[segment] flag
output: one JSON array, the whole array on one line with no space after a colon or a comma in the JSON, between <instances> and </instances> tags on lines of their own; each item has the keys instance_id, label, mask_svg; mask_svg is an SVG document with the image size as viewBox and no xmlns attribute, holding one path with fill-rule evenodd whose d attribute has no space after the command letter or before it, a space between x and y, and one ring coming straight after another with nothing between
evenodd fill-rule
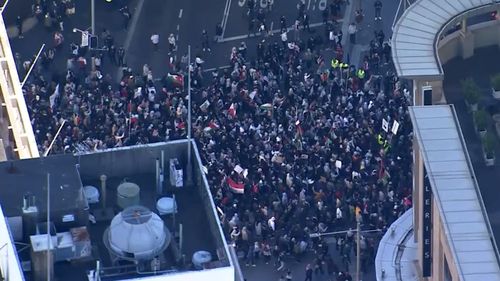
<instances>
[{"instance_id":1,"label":"flag","mask_svg":"<svg viewBox=\"0 0 500 281\"><path fill-rule=\"evenodd\" d=\"M232 103L228 110L228 114L232 117L234 118L236 115L236 108L234 103Z\"/></svg>"},{"instance_id":2,"label":"flag","mask_svg":"<svg viewBox=\"0 0 500 281\"><path fill-rule=\"evenodd\" d=\"M233 180L229 177L228 177L226 181L228 185L232 192L240 194L243 194L244 192L244 184L242 183L238 183Z\"/></svg>"},{"instance_id":3,"label":"flag","mask_svg":"<svg viewBox=\"0 0 500 281\"><path fill-rule=\"evenodd\" d=\"M55 102L56 98L60 95L59 90L59 85L58 83L53 93L49 98L50 108L53 109L55 105Z\"/></svg>"},{"instance_id":4,"label":"flag","mask_svg":"<svg viewBox=\"0 0 500 281\"><path fill-rule=\"evenodd\" d=\"M263 110L271 110L273 109L273 105L270 103L265 103L267 104L263 104L259 107Z\"/></svg>"},{"instance_id":5,"label":"flag","mask_svg":"<svg viewBox=\"0 0 500 281\"><path fill-rule=\"evenodd\" d=\"M212 129L217 129L221 127L213 120L209 122L208 127L210 127Z\"/></svg>"},{"instance_id":6,"label":"flag","mask_svg":"<svg viewBox=\"0 0 500 281\"><path fill-rule=\"evenodd\" d=\"M167 74L167 79L166 79L168 83L174 87L179 88L183 87L184 85L184 83L183 76L178 74Z\"/></svg>"}]
</instances>

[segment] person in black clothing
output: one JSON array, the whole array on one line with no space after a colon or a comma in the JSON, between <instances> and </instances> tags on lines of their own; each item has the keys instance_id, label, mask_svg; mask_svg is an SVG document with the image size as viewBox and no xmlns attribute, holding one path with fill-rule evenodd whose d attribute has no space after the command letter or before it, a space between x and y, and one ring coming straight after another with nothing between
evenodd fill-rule
<instances>
[{"instance_id":1,"label":"person in black clothing","mask_svg":"<svg viewBox=\"0 0 500 281\"><path fill-rule=\"evenodd\" d=\"M206 51L210 52L211 50L209 46L209 42L208 35L206 30L203 30L202 33L202 48L204 52Z\"/></svg>"},{"instance_id":2,"label":"person in black clothing","mask_svg":"<svg viewBox=\"0 0 500 281\"><path fill-rule=\"evenodd\" d=\"M214 40L216 42L220 41L222 38L223 29L220 23L219 22L216 26L216 28Z\"/></svg>"},{"instance_id":3,"label":"person in black clothing","mask_svg":"<svg viewBox=\"0 0 500 281\"><path fill-rule=\"evenodd\" d=\"M306 273L305 271L306 277L304 281L312 281L313 271L312 267L309 263L306 267Z\"/></svg>"},{"instance_id":4,"label":"person in black clothing","mask_svg":"<svg viewBox=\"0 0 500 281\"><path fill-rule=\"evenodd\" d=\"M285 16L281 16L280 21L280 27L281 33L283 33L287 31L287 25L286 18Z\"/></svg>"},{"instance_id":5,"label":"person in black clothing","mask_svg":"<svg viewBox=\"0 0 500 281\"><path fill-rule=\"evenodd\" d=\"M375 20L382 20L381 13L382 6L382 2L380 0L376 0L374 4L375 10Z\"/></svg>"},{"instance_id":6,"label":"person in black clothing","mask_svg":"<svg viewBox=\"0 0 500 281\"><path fill-rule=\"evenodd\" d=\"M123 47L120 47L117 52L117 58L118 66L120 67L124 66L124 59L125 51Z\"/></svg>"},{"instance_id":7,"label":"person in black clothing","mask_svg":"<svg viewBox=\"0 0 500 281\"><path fill-rule=\"evenodd\" d=\"M128 7L129 6L125 6L119 10L122 14L123 18L123 27L126 31L128 27L128 25L132 16Z\"/></svg>"},{"instance_id":8,"label":"person in black clothing","mask_svg":"<svg viewBox=\"0 0 500 281\"><path fill-rule=\"evenodd\" d=\"M18 36L21 40L23 37L23 21L21 17L19 16L17 16L16 20L16 24L18 31Z\"/></svg>"}]
</instances>

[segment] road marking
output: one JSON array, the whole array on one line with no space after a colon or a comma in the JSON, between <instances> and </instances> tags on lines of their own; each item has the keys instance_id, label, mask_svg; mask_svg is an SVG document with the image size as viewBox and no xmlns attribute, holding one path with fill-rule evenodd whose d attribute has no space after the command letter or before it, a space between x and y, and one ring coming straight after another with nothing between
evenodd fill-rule
<instances>
[{"instance_id":1,"label":"road marking","mask_svg":"<svg viewBox=\"0 0 500 281\"><path fill-rule=\"evenodd\" d=\"M180 25L178 23L176 28L178 32L180 29Z\"/></svg>"},{"instance_id":2,"label":"road marking","mask_svg":"<svg viewBox=\"0 0 500 281\"><path fill-rule=\"evenodd\" d=\"M137 5L138 5L135 10L132 14L132 21L130 25L129 30L127 33L127 35L123 46L125 50L125 60L126 60L128 48L129 48L132 41L132 38L135 32L136 27L144 4L145 0L140 0ZM121 67L119 67L117 71L117 75L116 76L118 81L120 81L122 73Z\"/></svg>"},{"instance_id":3,"label":"road marking","mask_svg":"<svg viewBox=\"0 0 500 281\"><path fill-rule=\"evenodd\" d=\"M222 26L222 35L221 37L223 38L225 33L226 25L227 27L227 22L229 15L230 8L232 0L226 0L226 4L223 17Z\"/></svg>"},{"instance_id":4,"label":"road marking","mask_svg":"<svg viewBox=\"0 0 500 281\"><path fill-rule=\"evenodd\" d=\"M218 69L220 70L227 69L231 67L230 65L225 65L223 66L211 68L205 69L204 68L203 72L212 72Z\"/></svg>"},{"instance_id":5,"label":"road marking","mask_svg":"<svg viewBox=\"0 0 500 281\"><path fill-rule=\"evenodd\" d=\"M310 10L311 0L308 1L307 10Z\"/></svg>"},{"instance_id":6,"label":"road marking","mask_svg":"<svg viewBox=\"0 0 500 281\"><path fill-rule=\"evenodd\" d=\"M180 9L179 12L179 17L178 15L179 19L182 18L183 13L183 9Z\"/></svg>"},{"instance_id":7,"label":"road marking","mask_svg":"<svg viewBox=\"0 0 500 281\"><path fill-rule=\"evenodd\" d=\"M354 7L353 2L355 1L349 1L349 2L345 9L345 14L341 29L341 30L344 35L341 42L342 46L345 46L347 42L349 36L348 35L348 26L351 21L352 14L354 13Z\"/></svg>"},{"instance_id":8,"label":"road marking","mask_svg":"<svg viewBox=\"0 0 500 281\"><path fill-rule=\"evenodd\" d=\"M218 42L227 42L245 39L249 37L248 36L246 33L245 35L241 35L224 38ZM310 24L311 29L312 28L317 27L324 25L323 22L319 22L321 23L316 23ZM281 30L280 29L276 29L271 31L272 34L278 33L280 34ZM288 32L293 30L293 27L286 28ZM255 37L262 35L261 33L255 33ZM339 19L338 22L343 22L343 19Z\"/></svg>"}]
</instances>

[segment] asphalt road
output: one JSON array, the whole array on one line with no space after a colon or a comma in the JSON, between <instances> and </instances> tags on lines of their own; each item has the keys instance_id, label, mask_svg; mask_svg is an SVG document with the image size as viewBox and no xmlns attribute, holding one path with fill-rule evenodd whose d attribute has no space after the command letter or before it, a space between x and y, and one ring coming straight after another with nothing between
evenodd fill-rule
<instances>
[{"instance_id":1,"label":"asphalt road","mask_svg":"<svg viewBox=\"0 0 500 281\"><path fill-rule=\"evenodd\" d=\"M75 15L65 18L63 35L65 41L61 50L56 53L55 59L49 71L50 74L55 73L64 73L66 69L66 61L71 51L69 46L72 42L80 45L81 39L81 32L73 33L73 28L85 30L90 28L91 24L91 11L89 1L75 1L76 9ZM11 38L10 42L13 53L19 53L22 61L29 59L35 56L42 45L46 44L46 50L50 48L54 47L53 36L55 29L46 28L42 23L37 23L34 27L24 33L24 38ZM117 46L122 46L130 30L126 31L123 27L124 18L118 10L120 7L116 2L109 4L104 1L96 0L96 13L95 17L96 21L96 30L99 35L104 28L110 31L114 38ZM103 68L105 73L113 73L116 68L104 59ZM128 0L119 2L128 3L132 13L137 3L144 0ZM9 6L10 1L5 12L7 15L13 11ZM24 75L23 71L20 71L20 80Z\"/></svg>"},{"instance_id":2,"label":"asphalt road","mask_svg":"<svg viewBox=\"0 0 500 281\"><path fill-rule=\"evenodd\" d=\"M142 66L147 63L152 69L154 77L158 77L170 71L167 37L171 32L177 37L178 51L171 55L179 57L187 53L187 46L191 44L193 60L197 55L205 60L205 70L228 66L231 47L237 46L244 40L247 44L249 57L255 56L255 45L264 39L268 43L279 40L278 34L270 38L256 37L247 38L248 20L245 13L246 5L245 0L228 0L210 1L188 0L179 1L169 0L130 0L130 5L134 18L130 23L128 30L122 28L123 19L116 6L106 5L104 1L96 1L96 23L98 32L106 27L113 34L117 46L126 45L126 62L135 72L142 72ZM391 33L391 27L399 2L398 0L385 0L382 12L383 20L375 23L373 7L374 0L363 0L363 8L366 16L360 27L357 44L353 46L346 46L353 64L357 64L366 50L375 30L383 28L387 39ZM68 46L70 42L80 43L80 34L71 32L73 26L84 30L90 26L90 8L85 1L75 1L77 5L77 14L65 22L66 45L57 58L51 71L56 72L64 71L66 58L70 51ZM23 39L14 38L10 41L14 52L19 52L24 59L34 55L43 42L51 48L53 31L46 30L43 25L39 24L26 33ZM265 20L279 30L279 18L284 14L290 26L298 14L297 6L298 0L275 0L271 11ZM306 5L313 27L313 33L301 32L301 37L305 39L325 31L321 25L321 14L323 0L306 0ZM256 268L246 267L242 262L242 269L248 281L259 280L278 280L280 274L276 272L272 265L258 264ZM211 42L211 52L202 52L201 47L201 36L203 28L207 30L211 39L214 35L216 23L222 23L225 28L223 42ZM295 280L303 279L305 266L311 260L306 260L300 263L291 262L286 265L293 270ZM156 32L160 35L159 51L154 51L149 37ZM118 76L119 70L104 60L103 64L104 72ZM363 277L364 281L375 281L374 267L372 265ZM352 19L352 11L348 9L343 20L344 29ZM324 50L323 55L327 58L334 53L330 50ZM333 249L332 253L340 264L338 255ZM353 261L350 270L354 272L354 255L352 255ZM327 280L326 277L318 277L313 280ZM357 0L351 0L353 8Z\"/></svg>"}]
</instances>

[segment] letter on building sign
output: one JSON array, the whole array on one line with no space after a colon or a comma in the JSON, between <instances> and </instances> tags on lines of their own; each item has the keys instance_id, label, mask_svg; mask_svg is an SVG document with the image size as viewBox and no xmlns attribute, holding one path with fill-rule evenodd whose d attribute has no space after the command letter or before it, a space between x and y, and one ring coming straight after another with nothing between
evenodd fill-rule
<instances>
[{"instance_id":1,"label":"letter on building sign","mask_svg":"<svg viewBox=\"0 0 500 281\"><path fill-rule=\"evenodd\" d=\"M431 277L431 269L432 259L431 255L432 245L432 206L431 202L432 198L432 190L430 187L428 180L424 180L424 185L423 196L422 201L424 202L423 207L423 216L422 239L423 243L422 264L422 271L423 277Z\"/></svg>"}]
</instances>

